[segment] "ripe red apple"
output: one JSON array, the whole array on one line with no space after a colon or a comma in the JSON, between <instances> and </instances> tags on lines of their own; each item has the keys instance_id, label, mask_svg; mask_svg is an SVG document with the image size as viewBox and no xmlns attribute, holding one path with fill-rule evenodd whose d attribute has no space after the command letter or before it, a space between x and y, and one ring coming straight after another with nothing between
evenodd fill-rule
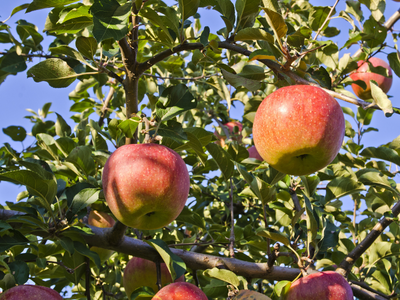
<instances>
[{"instance_id":1,"label":"ripe red apple","mask_svg":"<svg viewBox=\"0 0 400 300\"><path fill-rule=\"evenodd\" d=\"M133 257L128 263L124 270L123 281L124 288L129 300L133 291L140 287L145 286L151 287L156 293L158 291L157 282L157 277L156 264L152 261L151 261L137 257ZM162 286L172 283L172 279L168 269L165 263L161 263L161 282ZM176 282L184 282L184 276L182 276L174 281ZM139 300L142 298L137 298Z\"/></svg>"},{"instance_id":2,"label":"ripe red apple","mask_svg":"<svg viewBox=\"0 0 400 300\"><path fill-rule=\"evenodd\" d=\"M253 135L254 143L261 157L276 170L290 175L304 175L313 173L327 166L336 156L342 144L345 130L345 120L340 106L335 99L319 87L299 85L280 88L265 98L260 105L256 113L253 125Z\"/></svg>"},{"instance_id":3,"label":"ripe red apple","mask_svg":"<svg viewBox=\"0 0 400 300\"><path fill-rule=\"evenodd\" d=\"M249 158L253 158L259 160L259 161L263 161L264 160L260 155L257 150L255 146L250 146L252 147L248 148Z\"/></svg>"},{"instance_id":4,"label":"ripe red apple","mask_svg":"<svg viewBox=\"0 0 400 300\"><path fill-rule=\"evenodd\" d=\"M208 300L207 296L202 292L202 290L193 284L186 282L176 282L178 283L173 283L166 286L161 289L151 300L189 300L187 299L194 300Z\"/></svg>"},{"instance_id":5,"label":"ripe red apple","mask_svg":"<svg viewBox=\"0 0 400 300\"><path fill-rule=\"evenodd\" d=\"M368 63L364 61L358 61L358 69L354 72L350 74L350 78L355 81L358 80L364 81L367 87L365 90L357 84L352 84L352 88L355 94L360 98L364 100L370 99L372 98L371 91L370 80L375 80L380 88L386 93L390 90L392 83L392 71L390 67L386 62L379 58L371 57L368 61L375 67L381 66L388 70L389 78L379 74L370 72Z\"/></svg>"},{"instance_id":6,"label":"ripe red apple","mask_svg":"<svg viewBox=\"0 0 400 300\"><path fill-rule=\"evenodd\" d=\"M113 227L115 223L115 221L111 216L104 212L93 210L91 210L89 214L88 221L89 225L98 227L103 228ZM114 251L112 250L92 246L89 250L96 252L99 256L102 263L106 260L112 255Z\"/></svg>"},{"instance_id":7,"label":"ripe red apple","mask_svg":"<svg viewBox=\"0 0 400 300\"><path fill-rule=\"evenodd\" d=\"M180 213L185 205L188 196L190 185L189 174L185 163L178 153L162 145L152 144L133 144L121 146L110 156L105 165L103 172L102 180L105 198L111 211L118 220L128 226L143 230L149 230L161 228L172 222Z\"/></svg>"},{"instance_id":8,"label":"ripe red apple","mask_svg":"<svg viewBox=\"0 0 400 300\"><path fill-rule=\"evenodd\" d=\"M16 286L2 293L0 299L3 300L20 300L24 299L35 300L63 300L59 293L52 289L47 287L35 285L19 285L21 286Z\"/></svg>"},{"instance_id":9,"label":"ripe red apple","mask_svg":"<svg viewBox=\"0 0 400 300\"><path fill-rule=\"evenodd\" d=\"M242 139L242 132L243 126L240 122L236 121L231 121L224 124L224 126L228 129L230 136L231 140L235 140L239 143L241 143ZM218 139L216 143L223 147L225 146L225 139L228 138L224 135L220 135L225 133L224 132L221 128L221 134L216 131L215 130L214 134L217 138ZM236 134L234 130L235 126L238 127L238 131Z\"/></svg>"},{"instance_id":10,"label":"ripe red apple","mask_svg":"<svg viewBox=\"0 0 400 300\"><path fill-rule=\"evenodd\" d=\"M311 274L305 277L303 277L293 282L288 292L284 297L284 300L296 300L300 299L315 300L353 300L353 293L350 285L343 276L333 271L326 271Z\"/></svg>"}]
</instances>

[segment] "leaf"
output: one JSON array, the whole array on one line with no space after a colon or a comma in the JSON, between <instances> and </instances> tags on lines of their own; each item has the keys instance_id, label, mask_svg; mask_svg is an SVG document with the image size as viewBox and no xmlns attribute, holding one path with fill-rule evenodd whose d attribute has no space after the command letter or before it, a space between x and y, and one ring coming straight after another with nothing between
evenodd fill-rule
<instances>
[{"instance_id":1,"label":"leaf","mask_svg":"<svg viewBox=\"0 0 400 300\"><path fill-rule=\"evenodd\" d=\"M200 42L201 44L202 42L203 46L207 46L208 44L208 40L210 32L210 28L207 26L205 26L202 33L201 32L200 38Z\"/></svg>"},{"instance_id":2,"label":"leaf","mask_svg":"<svg viewBox=\"0 0 400 300\"><path fill-rule=\"evenodd\" d=\"M231 73L222 69L221 70L221 71L224 77L224 79L228 81L233 87L237 88L241 86L243 86L249 90L250 91L256 91L260 89L261 87L261 82L257 80L248 79L239 75Z\"/></svg>"},{"instance_id":3,"label":"leaf","mask_svg":"<svg viewBox=\"0 0 400 300\"><path fill-rule=\"evenodd\" d=\"M313 31L318 31L326 20L328 16L331 9L331 8L327 6L320 7L314 6L310 14L309 21L309 22ZM323 29L324 29L328 26L329 22L329 20L325 25Z\"/></svg>"},{"instance_id":4,"label":"leaf","mask_svg":"<svg viewBox=\"0 0 400 300\"><path fill-rule=\"evenodd\" d=\"M68 162L70 162L74 164L77 168L82 170L86 175L93 175L95 171L95 164L92 155L92 151L90 146L79 146L77 147L71 151L66 160Z\"/></svg>"},{"instance_id":5,"label":"leaf","mask_svg":"<svg viewBox=\"0 0 400 300\"><path fill-rule=\"evenodd\" d=\"M179 6L179 13L181 14L181 18L183 22L184 21L190 17L196 14L197 11L200 4L200 0L178 0Z\"/></svg>"},{"instance_id":6,"label":"leaf","mask_svg":"<svg viewBox=\"0 0 400 300\"><path fill-rule=\"evenodd\" d=\"M178 278L185 274L186 270L186 266L182 259L171 251L167 244L162 240L158 239L153 239L145 241L147 243L157 250L168 269L171 274L172 280L174 281Z\"/></svg>"},{"instance_id":7,"label":"leaf","mask_svg":"<svg viewBox=\"0 0 400 300\"><path fill-rule=\"evenodd\" d=\"M16 7L13 9L9 18L13 17L12 16L20 11L21 11L29 7L30 3L26 3L21 5L20 5Z\"/></svg>"},{"instance_id":8,"label":"leaf","mask_svg":"<svg viewBox=\"0 0 400 300\"><path fill-rule=\"evenodd\" d=\"M22 285L26 283L28 281L29 277L29 268L26 262L19 260L17 260L12 262L8 265L12 274L14 275L15 281L18 285Z\"/></svg>"},{"instance_id":9,"label":"leaf","mask_svg":"<svg viewBox=\"0 0 400 300\"><path fill-rule=\"evenodd\" d=\"M55 126L55 130L57 135L61 137L67 137L71 135L71 129L70 127L63 118L62 116L57 113L56 112L57 118L57 120Z\"/></svg>"},{"instance_id":10,"label":"leaf","mask_svg":"<svg viewBox=\"0 0 400 300\"><path fill-rule=\"evenodd\" d=\"M267 21L269 25L272 29L274 31L275 37L278 40L282 39L286 34L288 29L286 24L282 16L278 13L272 10L265 8L263 8L266 14L265 16Z\"/></svg>"},{"instance_id":11,"label":"leaf","mask_svg":"<svg viewBox=\"0 0 400 300\"><path fill-rule=\"evenodd\" d=\"M26 137L26 130L21 126L10 126L6 128L3 128L3 133L9 136L10 136L13 141L18 141L22 142Z\"/></svg>"},{"instance_id":12,"label":"leaf","mask_svg":"<svg viewBox=\"0 0 400 300\"><path fill-rule=\"evenodd\" d=\"M276 200L276 188L273 186L268 184L264 181L258 177L255 177L251 183L250 185L251 189L257 196L261 201L263 205L265 205L269 202Z\"/></svg>"},{"instance_id":13,"label":"leaf","mask_svg":"<svg viewBox=\"0 0 400 300\"><path fill-rule=\"evenodd\" d=\"M381 146L376 148L374 147L368 147L363 150L360 154L362 156L369 158L376 158L388 161L394 163L399 166L400 166L400 157L398 153L394 150L386 147Z\"/></svg>"},{"instance_id":14,"label":"leaf","mask_svg":"<svg viewBox=\"0 0 400 300\"><path fill-rule=\"evenodd\" d=\"M23 57L18 55L17 52L10 52L3 56L3 58L1 61L0 66L0 70L11 73L16 73L24 71L27 67L25 60Z\"/></svg>"},{"instance_id":15,"label":"leaf","mask_svg":"<svg viewBox=\"0 0 400 300\"><path fill-rule=\"evenodd\" d=\"M257 235L265 237L281 243L285 245L290 247L290 241L288 237L284 233L276 231L272 231L272 229L267 229L260 227L255 231Z\"/></svg>"},{"instance_id":16,"label":"leaf","mask_svg":"<svg viewBox=\"0 0 400 300\"><path fill-rule=\"evenodd\" d=\"M339 238L340 228L335 225L330 221L326 218L324 227L322 231L322 234L319 246L321 252L324 252L331 248L335 248L339 242Z\"/></svg>"},{"instance_id":17,"label":"leaf","mask_svg":"<svg viewBox=\"0 0 400 300\"><path fill-rule=\"evenodd\" d=\"M257 40L263 40L267 41L271 43L274 43L274 38L271 34L264 30L260 28L245 28L241 30L235 35L235 41Z\"/></svg>"},{"instance_id":18,"label":"leaf","mask_svg":"<svg viewBox=\"0 0 400 300\"><path fill-rule=\"evenodd\" d=\"M229 270L215 268L205 270L203 273L204 276L206 276L224 281L232 285L236 288L240 285L240 281L237 275L233 272Z\"/></svg>"},{"instance_id":19,"label":"leaf","mask_svg":"<svg viewBox=\"0 0 400 300\"><path fill-rule=\"evenodd\" d=\"M326 187L326 191L325 202L329 202L331 200L355 193L366 190L365 186L360 182L354 180L350 178L342 177L337 177L330 181Z\"/></svg>"},{"instance_id":20,"label":"leaf","mask_svg":"<svg viewBox=\"0 0 400 300\"><path fill-rule=\"evenodd\" d=\"M36 83L37 82L46 81L51 87L58 88L68 87L75 80L78 75L66 62L61 59L55 58L50 58L38 63L27 71L28 77L32 77Z\"/></svg>"},{"instance_id":21,"label":"leaf","mask_svg":"<svg viewBox=\"0 0 400 300\"><path fill-rule=\"evenodd\" d=\"M307 241L308 253L310 253L311 247L315 240L318 232L318 225L317 221L314 216L313 206L307 196L304 195L305 207L306 214L307 232Z\"/></svg>"},{"instance_id":22,"label":"leaf","mask_svg":"<svg viewBox=\"0 0 400 300\"><path fill-rule=\"evenodd\" d=\"M160 27L162 31L166 34L171 44L174 43L174 40L169 32L167 25L163 18L154 10L149 7L145 7L141 9L140 8L139 14L150 21L152 25L156 25Z\"/></svg>"},{"instance_id":23,"label":"leaf","mask_svg":"<svg viewBox=\"0 0 400 300\"><path fill-rule=\"evenodd\" d=\"M131 3L127 3L121 6L116 0L94 0L94 3L91 8L91 12L93 16L93 35L98 43L107 39L111 39L118 40L122 39L128 32L128 16L130 15Z\"/></svg>"},{"instance_id":24,"label":"leaf","mask_svg":"<svg viewBox=\"0 0 400 300\"><path fill-rule=\"evenodd\" d=\"M118 128L122 130L126 137L132 137L135 133L138 126L140 122L140 118L136 117L135 117L130 118L130 119L122 121L118 126Z\"/></svg>"},{"instance_id":25,"label":"leaf","mask_svg":"<svg viewBox=\"0 0 400 300\"><path fill-rule=\"evenodd\" d=\"M395 193L398 199L399 197L399 193L396 188L396 183L394 180L390 179L386 175L382 174L379 170L375 169L371 169L365 168L367 169L362 169L356 172L357 177L360 182L366 185L382 187L386 189L388 189Z\"/></svg>"},{"instance_id":26,"label":"leaf","mask_svg":"<svg viewBox=\"0 0 400 300\"><path fill-rule=\"evenodd\" d=\"M19 231L15 230L9 230L6 234L2 235L2 239L0 245L0 252L3 252L9 249L14 246L20 245L22 246L26 246L26 245L31 242L22 234Z\"/></svg>"},{"instance_id":27,"label":"leaf","mask_svg":"<svg viewBox=\"0 0 400 300\"><path fill-rule=\"evenodd\" d=\"M98 269L99 268L100 270L101 266L101 263L99 255L95 252L88 249L87 246L77 241L75 241L73 242L74 248L75 250L81 254L88 257L93 261L94 261Z\"/></svg>"},{"instance_id":28,"label":"leaf","mask_svg":"<svg viewBox=\"0 0 400 300\"><path fill-rule=\"evenodd\" d=\"M391 102L387 96L373 79L370 82L371 89L371 93L374 100L374 101L377 105L384 113L386 117L390 117L393 113L392 103Z\"/></svg>"},{"instance_id":29,"label":"leaf","mask_svg":"<svg viewBox=\"0 0 400 300\"><path fill-rule=\"evenodd\" d=\"M255 19L259 12L259 8L261 1L259 0L236 0L235 5L235 6L237 13L237 28L239 28L252 27L255 21Z\"/></svg>"},{"instance_id":30,"label":"leaf","mask_svg":"<svg viewBox=\"0 0 400 300\"><path fill-rule=\"evenodd\" d=\"M72 214L73 215L74 215L80 211L98 200L99 198L100 191L98 189L92 188L85 188L77 193L74 197L72 201L70 209Z\"/></svg>"},{"instance_id":31,"label":"leaf","mask_svg":"<svg viewBox=\"0 0 400 300\"><path fill-rule=\"evenodd\" d=\"M85 64L89 65L89 64L79 52L72 48L68 46L64 45L61 45L57 47L50 47L49 49L53 55L65 55L84 63Z\"/></svg>"},{"instance_id":32,"label":"leaf","mask_svg":"<svg viewBox=\"0 0 400 300\"><path fill-rule=\"evenodd\" d=\"M292 34L288 35L287 40L288 44L294 47L301 47L304 45L305 41L305 39L307 39L311 37L312 30L310 28L306 27L302 27Z\"/></svg>"},{"instance_id":33,"label":"leaf","mask_svg":"<svg viewBox=\"0 0 400 300\"><path fill-rule=\"evenodd\" d=\"M11 182L17 184L25 185L27 188L30 194L34 195L39 197L39 203L48 211L52 211L50 205L54 200L57 190L57 183L55 178L49 179L45 179L39 174L30 170L18 170L16 171L11 171L0 173L0 180Z\"/></svg>"},{"instance_id":34,"label":"leaf","mask_svg":"<svg viewBox=\"0 0 400 300\"><path fill-rule=\"evenodd\" d=\"M197 226L197 227L205 229L205 220L200 215L195 212L191 210L186 206L185 206L180 214L176 219L176 221L181 222L183 222L191 224Z\"/></svg>"},{"instance_id":35,"label":"leaf","mask_svg":"<svg viewBox=\"0 0 400 300\"><path fill-rule=\"evenodd\" d=\"M76 47L81 54L89 59L93 59L93 58L96 53L98 46L96 39L92 37L88 37L80 36L76 39Z\"/></svg>"},{"instance_id":36,"label":"leaf","mask_svg":"<svg viewBox=\"0 0 400 300\"><path fill-rule=\"evenodd\" d=\"M220 146L213 143L209 143L206 147L208 151L211 155L217 164L223 175L226 181L228 181L232 175L234 170L234 166L230 156L227 151L226 151Z\"/></svg>"},{"instance_id":37,"label":"leaf","mask_svg":"<svg viewBox=\"0 0 400 300\"><path fill-rule=\"evenodd\" d=\"M47 8L56 7L63 7L63 6L79 1L77 0L34 0L34 1L30 3L26 11L26 13L36 10Z\"/></svg>"}]
</instances>

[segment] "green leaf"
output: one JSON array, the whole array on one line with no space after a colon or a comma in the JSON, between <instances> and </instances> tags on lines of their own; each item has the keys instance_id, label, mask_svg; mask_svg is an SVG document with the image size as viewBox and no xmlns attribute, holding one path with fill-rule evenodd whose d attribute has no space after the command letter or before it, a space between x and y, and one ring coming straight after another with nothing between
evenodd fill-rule
<instances>
[{"instance_id":1,"label":"green leaf","mask_svg":"<svg viewBox=\"0 0 400 300\"><path fill-rule=\"evenodd\" d=\"M234 170L234 165L228 152L226 151L220 146L213 143L209 143L206 147L208 151L211 155L217 164L223 175L226 181L228 181L232 175Z\"/></svg>"},{"instance_id":2,"label":"green leaf","mask_svg":"<svg viewBox=\"0 0 400 300\"><path fill-rule=\"evenodd\" d=\"M301 28L297 30L297 31L290 35L288 35L287 40L288 44L294 47L301 47L304 45L305 41L305 39L307 39L311 37L312 30L310 28L306 27L301 27Z\"/></svg>"},{"instance_id":3,"label":"green leaf","mask_svg":"<svg viewBox=\"0 0 400 300\"><path fill-rule=\"evenodd\" d=\"M375 265L379 260L384 258L387 257L395 255L396 257L400 255L400 246L399 244L395 244L391 242L381 241L377 241L373 243L369 249L369 257L368 257L370 266L371 265Z\"/></svg>"},{"instance_id":4,"label":"green leaf","mask_svg":"<svg viewBox=\"0 0 400 300\"><path fill-rule=\"evenodd\" d=\"M27 67L25 60L22 56L20 56L15 52L5 54L2 59L0 65L0 70L11 73L17 73L25 70Z\"/></svg>"},{"instance_id":5,"label":"green leaf","mask_svg":"<svg viewBox=\"0 0 400 300\"><path fill-rule=\"evenodd\" d=\"M136 117L135 117L130 118L130 119L122 121L118 126L118 128L122 130L126 137L132 137L135 133L138 126L140 122L140 118Z\"/></svg>"},{"instance_id":6,"label":"green leaf","mask_svg":"<svg viewBox=\"0 0 400 300\"><path fill-rule=\"evenodd\" d=\"M111 38L115 40L119 40L126 36L129 30L128 25L128 18L131 12L131 3L127 3L121 6L116 0L95 0L91 8L91 12L93 16L93 35L97 42L99 43L104 40Z\"/></svg>"},{"instance_id":7,"label":"green leaf","mask_svg":"<svg viewBox=\"0 0 400 300\"><path fill-rule=\"evenodd\" d=\"M261 0L236 0L235 5L235 6L237 13L237 28L239 28L252 27L259 12L259 5L260 7Z\"/></svg>"},{"instance_id":8,"label":"green leaf","mask_svg":"<svg viewBox=\"0 0 400 300\"><path fill-rule=\"evenodd\" d=\"M378 46L382 44L385 40L387 36L387 29L383 26L381 25L371 16L368 20L364 22L364 29L362 33L361 34L363 40L367 42L367 45L371 48L377 47Z\"/></svg>"},{"instance_id":9,"label":"green leaf","mask_svg":"<svg viewBox=\"0 0 400 300\"><path fill-rule=\"evenodd\" d=\"M333 199L338 198L355 193L366 190L365 186L362 183L355 180L351 178L343 177L336 177L327 184L326 188L326 192L325 201L326 203Z\"/></svg>"},{"instance_id":10,"label":"green leaf","mask_svg":"<svg viewBox=\"0 0 400 300\"><path fill-rule=\"evenodd\" d=\"M256 91L260 89L261 87L261 82L257 80L254 80L246 78L236 74L231 73L223 69L221 69L221 71L224 77L224 79L228 81L233 87L237 88L241 86L243 86L249 90L250 91Z\"/></svg>"},{"instance_id":11,"label":"green leaf","mask_svg":"<svg viewBox=\"0 0 400 300\"><path fill-rule=\"evenodd\" d=\"M330 7L326 6L323 7L319 6L320 7L315 6L314 8L313 6L311 13L310 12L309 22L313 31L318 31L326 20L328 16L331 9ZM325 25L323 29L324 29L328 26L329 22L329 20Z\"/></svg>"},{"instance_id":12,"label":"green leaf","mask_svg":"<svg viewBox=\"0 0 400 300\"><path fill-rule=\"evenodd\" d=\"M89 59L93 59L93 58L96 53L98 46L96 39L92 37L87 37L81 36L76 39L76 47L81 54Z\"/></svg>"},{"instance_id":13,"label":"green leaf","mask_svg":"<svg viewBox=\"0 0 400 300\"><path fill-rule=\"evenodd\" d=\"M235 41L257 40L262 40L267 41L271 43L274 43L274 38L271 34L264 30L260 28L245 28L241 30L235 35Z\"/></svg>"},{"instance_id":14,"label":"green leaf","mask_svg":"<svg viewBox=\"0 0 400 300\"><path fill-rule=\"evenodd\" d=\"M88 257L93 261L94 261L98 269L99 268L100 270L101 266L101 263L99 255L95 252L90 250L83 244L77 241L75 241L73 242L74 246L74 249L81 254Z\"/></svg>"},{"instance_id":15,"label":"green leaf","mask_svg":"<svg viewBox=\"0 0 400 300\"><path fill-rule=\"evenodd\" d=\"M90 14L70 19L61 23L60 14L64 10L61 6L60 8L56 8L51 11L47 17L45 25L44 30L51 33L62 34L68 33L73 34L77 33L88 27L93 25L93 20Z\"/></svg>"},{"instance_id":16,"label":"green leaf","mask_svg":"<svg viewBox=\"0 0 400 300\"><path fill-rule=\"evenodd\" d=\"M15 281L18 285L22 285L26 283L28 281L29 277L29 268L26 262L19 260L17 260L12 262L8 265L12 274L13 274Z\"/></svg>"},{"instance_id":17,"label":"green leaf","mask_svg":"<svg viewBox=\"0 0 400 300\"><path fill-rule=\"evenodd\" d=\"M63 248L64 249L69 252L70 255L73 255L75 250L74 246L73 241L72 239L66 236L61 236L59 241L61 245Z\"/></svg>"},{"instance_id":18,"label":"green leaf","mask_svg":"<svg viewBox=\"0 0 400 300\"><path fill-rule=\"evenodd\" d=\"M57 120L55 126L55 130L57 135L61 137L67 137L71 135L71 129L70 127L63 118L62 116L57 113L56 112L57 118Z\"/></svg>"},{"instance_id":19,"label":"green leaf","mask_svg":"<svg viewBox=\"0 0 400 300\"><path fill-rule=\"evenodd\" d=\"M27 188L30 194L34 195L39 197L39 202L46 210L51 211L50 205L54 200L57 190L57 183L55 178L51 179L43 179L40 174L29 170L19 170L13 171L4 172L0 174L0 180L11 182L17 184L25 185Z\"/></svg>"},{"instance_id":20,"label":"green leaf","mask_svg":"<svg viewBox=\"0 0 400 300\"><path fill-rule=\"evenodd\" d=\"M203 273L204 276L206 276L224 281L232 285L236 288L240 285L240 281L237 275L233 272L229 270L224 269L220 269L215 267L214 268L205 270Z\"/></svg>"},{"instance_id":21,"label":"green leaf","mask_svg":"<svg viewBox=\"0 0 400 300\"><path fill-rule=\"evenodd\" d=\"M16 7L12 10L10 17L12 17L12 16L20 11L21 11L29 7L30 3L25 3L27 4L23 4Z\"/></svg>"},{"instance_id":22,"label":"green leaf","mask_svg":"<svg viewBox=\"0 0 400 300\"><path fill-rule=\"evenodd\" d=\"M19 231L15 230L9 230L6 234L2 235L2 239L0 245L0 252L3 252L9 249L14 246L15 246L19 245L24 246L31 242L22 234Z\"/></svg>"},{"instance_id":23,"label":"green leaf","mask_svg":"<svg viewBox=\"0 0 400 300\"><path fill-rule=\"evenodd\" d=\"M396 183L394 180L390 179L386 175L382 174L379 170L375 169L371 169L365 168L367 169L362 169L356 172L356 175L359 181L365 185L382 187L386 189L388 189L395 193L398 199L399 197L399 193L396 188Z\"/></svg>"},{"instance_id":24,"label":"green leaf","mask_svg":"<svg viewBox=\"0 0 400 300\"><path fill-rule=\"evenodd\" d=\"M324 252L331 248L335 248L339 242L339 238L340 228L335 225L330 221L326 218L324 227L322 231L322 234L319 246L321 252Z\"/></svg>"},{"instance_id":25,"label":"green leaf","mask_svg":"<svg viewBox=\"0 0 400 300\"><path fill-rule=\"evenodd\" d=\"M203 31L200 36L200 42L204 45L202 46L207 46L209 41L208 40L210 32L210 28L207 26L205 26Z\"/></svg>"},{"instance_id":26,"label":"green leaf","mask_svg":"<svg viewBox=\"0 0 400 300\"><path fill-rule=\"evenodd\" d=\"M391 102L387 96L373 79L370 82L371 89L371 93L375 103L384 113L386 117L392 116L393 112L392 103Z\"/></svg>"},{"instance_id":27,"label":"green leaf","mask_svg":"<svg viewBox=\"0 0 400 300\"><path fill-rule=\"evenodd\" d=\"M38 63L27 71L28 77L32 77L36 83L37 82L46 81L51 87L58 88L68 87L75 80L78 75L66 62L61 59L55 58L50 58Z\"/></svg>"},{"instance_id":28,"label":"green leaf","mask_svg":"<svg viewBox=\"0 0 400 300\"><path fill-rule=\"evenodd\" d=\"M167 25L170 22L166 22L164 18L157 13L156 11L149 7L143 7L139 12L140 15L150 21L152 25L156 25L160 27L162 31L166 34L171 44L173 44L174 40L169 32Z\"/></svg>"},{"instance_id":29,"label":"green leaf","mask_svg":"<svg viewBox=\"0 0 400 300\"><path fill-rule=\"evenodd\" d=\"M53 55L65 55L84 63L88 65L87 61L86 61L80 53L74 49L68 46L64 45L61 45L57 47L50 47L49 49Z\"/></svg>"},{"instance_id":30,"label":"green leaf","mask_svg":"<svg viewBox=\"0 0 400 300\"><path fill-rule=\"evenodd\" d=\"M305 207L306 214L307 234L307 239L308 253L310 253L311 248L310 248L312 244L314 244L318 231L318 225L317 221L314 216L313 206L307 196L304 195Z\"/></svg>"},{"instance_id":31,"label":"green leaf","mask_svg":"<svg viewBox=\"0 0 400 300\"><path fill-rule=\"evenodd\" d=\"M285 245L290 247L290 241L286 234L278 231L272 231L272 229L267 229L260 227L255 231L257 235L265 237L281 243Z\"/></svg>"},{"instance_id":32,"label":"green leaf","mask_svg":"<svg viewBox=\"0 0 400 300\"><path fill-rule=\"evenodd\" d=\"M376 158L384 160L395 163L396 165L400 166L400 157L396 151L392 149L385 147L382 146L377 148L373 147L368 147L363 150L360 154L362 156L369 158Z\"/></svg>"},{"instance_id":33,"label":"green leaf","mask_svg":"<svg viewBox=\"0 0 400 300\"><path fill-rule=\"evenodd\" d=\"M261 201L263 205L265 205L269 202L276 200L276 188L273 186L268 184L264 181L258 177L255 177L251 183L250 185L251 189L257 196Z\"/></svg>"},{"instance_id":34,"label":"green leaf","mask_svg":"<svg viewBox=\"0 0 400 300\"><path fill-rule=\"evenodd\" d=\"M26 13L36 10L47 8L56 7L62 7L67 5L79 1L77 0L34 0L34 1L30 3L26 11Z\"/></svg>"},{"instance_id":35,"label":"green leaf","mask_svg":"<svg viewBox=\"0 0 400 300\"><path fill-rule=\"evenodd\" d=\"M162 240L158 239L153 239L145 241L147 243L157 250L168 269L171 274L172 279L173 281L185 274L186 270L186 266L182 259L171 251L167 244Z\"/></svg>"},{"instance_id":36,"label":"green leaf","mask_svg":"<svg viewBox=\"0 0 400 300\"><path fill-rule=\"evenodd\" d=\"M95 164L92 155L92 151L90 146L79 146L77 147L71 151L66 160L68 162L70 162L74 164L77 168L82 170L86 175L93 175L95 171Z\"/></svg>"},{"instance_id":37,"label":"green leaf","mask_svg":"<svg viewBox=\"0 0 400 300\"><path fill-rule=\"evenodd\" d=\"M180 214L176 219L176 221L181 222L183 222L191 224L197 226L197 227L205 229L205 220L200 215L195 212L191 210L186 206L185 206Z\"/></svg>"},{"instance_id":38,"label":"green leaf","mask_svg":"<svg viewBox=\"0 0 400 300\"><path fill-rule=\"evenodd\" d=\"M200 4L200 0L178 0L179 6L179 12L181 15L181 17L182 21L183 21L196 14L197 11Z\"/></svg>"},{"instance_id":39,"label":"green leaf","mask_svg":"<svg viewBox=\"0 0 400 300\"><path fill-rule=\"evenodd\" d=\"M265 8L263 8L266 14L265 16L267 21L269 25L273 30L275 35L275 38L278 40L282 39L286 34L288 29L286 24L282 16L278 13L269 9Z\"/></svg>"},{"instance_id":40,"label":"green leaf","mask_svg":"<svg viewBox=\"0 0 400 300\"><path fill-rule=\"evenodd\" d=\"M99 198L100 191L98 189L92 188L85 188L77 193L74 197L72 201L70 209L72 214L73 215L74 215L80 211L98 200Z\"/></svg>"},{"instance_id":41,"label":"green leaf","mask_svg":"<svg viewBox=\"0 0 400 300\"><path fill-rule=\"evenodd\" d=\"M3 133L9 136L10 136L13 141L20 141L22 142L26 137L26 130L21 126L10 126L6 128L3 128Z\"/></svg>"}]
</instances>

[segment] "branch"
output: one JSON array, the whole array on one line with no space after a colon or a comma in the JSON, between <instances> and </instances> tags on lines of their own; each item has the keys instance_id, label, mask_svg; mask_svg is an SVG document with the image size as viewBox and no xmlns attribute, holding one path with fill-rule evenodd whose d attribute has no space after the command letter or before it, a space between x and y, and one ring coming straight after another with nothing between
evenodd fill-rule
<instances>
[{"instance_id":1,"label":"branch","mask_svg":"<svg viewBox=\"0 0 400 300\"><path fill-rule=\"evenodd\" d=\"M375 241L379 237L386 227L390 225L394 221L389 218L383 217L373 228L369 234L343 259L336 271L345 277L349 271L350 271L353 265L361 256ZM392 213L393 217L397 217L400 212L400 200L392 207Z\"/></svg>"},{"instance_id":2,"label":"branch","mask_svg":"<svg viewBox=\"0 0 400 300\"><path fill-rule=\"evenodd\" d=\"M98 123L100 127L104 124L104 121L109 104L113 96L115 90L111 85L109 91L109 92L103 104L101 111L101 114Z\"/></svg>"},{"instance_id":3,"label":"branch","mask_svg":"<svg viewBox=\"0 0 400 300\"><path fill-rule=\"evenodd\" d=\"M324 22L318 30L315 36L314 35L314 40L316 40L322 30L328 21L329 21L332 14L339 1L340 0L336 0L335 4L333 5Z\"/></svg>"}]
</instances>

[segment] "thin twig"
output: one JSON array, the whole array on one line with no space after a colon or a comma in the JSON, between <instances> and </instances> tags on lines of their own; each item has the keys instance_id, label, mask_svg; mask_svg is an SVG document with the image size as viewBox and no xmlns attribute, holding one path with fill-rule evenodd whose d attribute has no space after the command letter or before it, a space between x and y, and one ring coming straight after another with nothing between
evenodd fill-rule
<instances>
[{"instance_id":1,"label":"thin twig","mask_svg":"<svg viewBox=\"0 0 400 300\"><path fill-rule=\"evenodd\" d=\"M109 104L112 99L113 95L115 91L115 90L111 85L107 96L103 103L102 109L101 110L101 114L98 123L100 127L104 124L104 120L106 115L107 109L108 111Z\"/></svg>"},{"instance_id":2,"label":"thin twig","mask_svg":"<svg viewBox=\"0 0 400 300\"><path fill-rule=\"evenodd\" d=\"M85 290L87 300L91 300L90 288L91 286L91 274L90 261L89 257L85 257L86 265L85 280L85 284L86 292Z\"/></svg>"},{"instance_id":3,"label":"thin twig","mask_svg":"<svg viewBox=\"0 0 400 300\"><path fill-rule=\"evenodd\" d=\"M230 190L229 194L230 202L230 206L231 228L230 237L229 242L230 240L229 249L230 256L232 259L235 255L234 251L235 239L234 226L235 222L234 215L234 208L233 201L234 203L233 190L233 182L231 177L230 179Z\"/></svg>"},{"instance_id":4,"label":"thin twig","mask_svg":"<svg viewBox=\"0 0 400 300\"><path fill-rule=\"evenodd\" d=\"M336 0L335 4L333 5L324 22L318 30L316 34L313 39L314 40L316 40L322 30L325 26L326 24L330 19L333 12L337 5L340 0Z\"/></svg>"},{"instance_id":5,"label":"thin twig","mask_svg":"<svg viewBox=\"0 0 400 300\"><path fill-rule=\"evenodd\" d=\"M156 264L157 281L156 284L159 291L162 287L161 270L161 264L160 260L158 260L155 262Z\"/></svg>"}]
</instances>

